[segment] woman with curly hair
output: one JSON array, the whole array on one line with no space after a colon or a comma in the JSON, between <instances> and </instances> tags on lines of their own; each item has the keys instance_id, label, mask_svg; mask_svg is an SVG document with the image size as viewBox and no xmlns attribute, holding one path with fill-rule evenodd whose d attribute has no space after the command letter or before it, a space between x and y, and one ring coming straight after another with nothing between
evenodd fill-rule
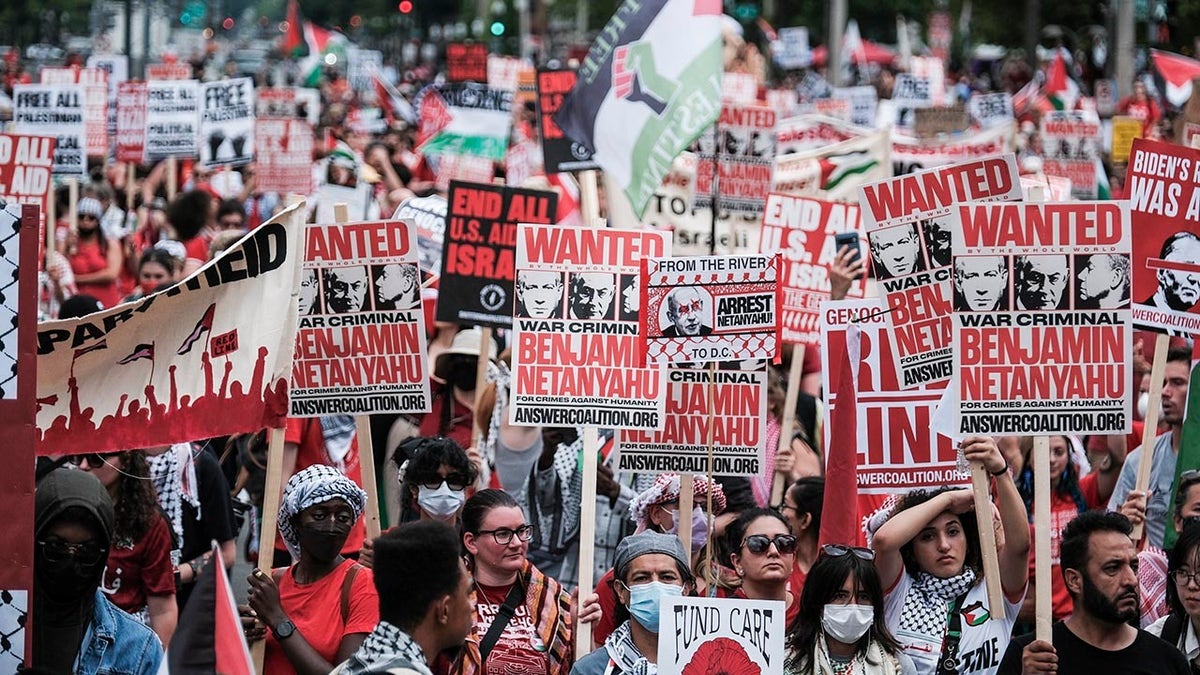
<instances>
[{"instance_id":1,"label":"woman with curly hair","mask_svg":"<svg viewBox=\"0 0 1200 675\"><path fill-rule=\"evenodd\" d=\"M165 648L168 644L176 626L178 615L175 594L176 590L171 553L174 547L170 524L158 505L145 455L141 450L111 453L91 453L73 456L70 460L73 465L96 476L109 493L115 508L115 526L106 568L100 587L112 603L146 623L159 637Z\"/></svg>"}]
</instances>

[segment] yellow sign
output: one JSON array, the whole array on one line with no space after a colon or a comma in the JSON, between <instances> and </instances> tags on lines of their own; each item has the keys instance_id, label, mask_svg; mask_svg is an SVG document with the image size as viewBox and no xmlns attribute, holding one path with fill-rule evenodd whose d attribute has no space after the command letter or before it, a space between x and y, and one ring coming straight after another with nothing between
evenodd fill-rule
<instances>
[{"instance_id":1,"label":"yellow sign","mask_svg":"<svg viewBox=\"0 0 1200 675\"><path fill-rule=\"evenodd\" d=\"M1123 116L1114 116L1112 120L1112 135L1111 154L1113 163L1127 163L1130 156L1133 140L1143 136L1142 122L1135 118Z\"/></svg>"}]
</instances>

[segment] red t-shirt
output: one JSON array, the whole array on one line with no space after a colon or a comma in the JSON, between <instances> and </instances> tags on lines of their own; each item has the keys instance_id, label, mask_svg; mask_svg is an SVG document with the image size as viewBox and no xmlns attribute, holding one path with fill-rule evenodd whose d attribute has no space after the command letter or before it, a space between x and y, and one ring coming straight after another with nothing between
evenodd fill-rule
<instances>
[{"instance_id":1,"label":"red t-shirt","mask_svg":"<svg viewBox=\"0 0 1200 675\"><path fill-rule=\"evenodd\" d=\"M108 264L106 255L101 250L98 242L79 242L76 253L68 257L73 273L77 276L95 273L105 270ZM103 282L77 282L76 286L79 293L89 295L101 302L105 309L114 307L120 303L121 297L115 280ZM110 241L109 246L120 246Z\"/></svg>"},{"instance_id":2,"label":"red t-shirt","mask_svg":"<svg viewBox=\"0 0 1200 675\"><path fill-rule=\"evenodd\" d=\"M137 613L147 606L147 595L164 596L175 594L174 569L171 559L173 544L169 527L165 517L158 515L152 521L145 535L130 547L115 545L110 548L106 569L101 584L101 589L112 603L129 613Z\"/></svg>"},{"instance_id":3,"label":"red t-shirt","mask_svg":"<svg viewBox=\"0 0 1200 675\"><path fill-rule=\"evenodd\" d=\"M1051 593L1052 611L1054 620L1066 619L1073 611L1073 603L1062 576L1060 564L1060 550L1063 530L1069 522L1079 515L1078 505L1072 497L1055 491L1051 494L1050 517L1050 548L1052 566L1051 571ZM1036 573L1037 559L1032 554L1029 558L1029 574L1032 579ZM1032 524L1030 524L1031 541L1034 535Z\"/></svg>"},{"instance_id":4,"label":"red t-shirt","mask_svg":"<svg viewBox=\"0 0 1200 675\"><path fill-rule=\"evenodd\" d=\"M282 608L304 639L327 661L336 665L337 652L345 636L359 633L370 634L379 622L379 602L371 570L362 566L358 569L349 592L349 611L344 625L342 618L342 588L346 575L355 562L348 560L325 577L311 584L300 585L294 579L294 566L283 571L279 578L279 594ZM291 675L297 672L283 652L277 640L268 632L263 675Z\"/></svg>"},{"instance_id":5,"label":"red t-shirt","mask_svg":"<svg viewBox=\"0 0 1200 675\"><path fill-rule=\"evenodd\" d=\"M786 608L785 615L785 626L790 627L797 618L800 610L799 594L797 593L789 586L788 591L792 599L791 604ZM742 588L733 589L717 588L716 597L721 598L725 598L748 599Z\"/></svg>"},{"instance_id":6,"label":"red t-shirt","mask_svg":"<svg viewBox=\"0 0 1200 675\"><path fill-rule=\"evenodd\" d=\"M1099 495L1098 478L1098 471L1092 471L1087 475L1079 479L1079 485L1080 491L1089 510L1093 509L1105 507L1106 503L1102 502Z\"/></svg>"},{"instance_id":7,"label":"red t-shirt","mask_svg":"<svg viewBox=\"0 0 1200 675\"><path fill-rule=\"evenodd\" d=\"M509 621L487 659L483 675L546 675L551 668L547 648L538 635L535 620L529 613L528 603L521 603ZM511 584L500 587L487 586L477 583L474 631L481 640L486 635L511 589Z\"/></svg>"},{"instance_id":8,"label":"red t-shirt","mask_svg":"<svg viewBox=\"0 0 1200 675\"><path fill-rule=\"evenodd\" d=\"M287 419L285 442L299 445L295 468L297 473L310 466L318 464L333 465L326 448L322 428L318 418ZM350 443L350 450L344 459L345 475L362 488L362 479L357 434ZM356 553L360 551L365 537L365 518L360 517L353 526L349 535L341 551L342 554ZM275 545L276 550L285 551L286 547L281 537L277 535ZM284 478L285 485L290 475Z\"/></svg>"},{"instance_id":9,"label":"red t-shirt","mask_svg":"<svg viewBox=\"0 0 1200 675\"><path fill-rule=\"evenodd\" d=\"M184 247L188 258L194 259L201 263L206 263L209 259L209 249L211 240L204 236L196 236L184 243Z\"/></svg>"}]
</instances>

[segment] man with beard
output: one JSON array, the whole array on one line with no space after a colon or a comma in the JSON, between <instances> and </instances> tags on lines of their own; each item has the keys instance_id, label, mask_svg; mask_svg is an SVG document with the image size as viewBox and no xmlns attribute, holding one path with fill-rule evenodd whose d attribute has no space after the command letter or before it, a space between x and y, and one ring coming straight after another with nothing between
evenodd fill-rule
<instances>
[{"instance_id":1,"label":"man with beard","mask_svg":"<svg viewBox=\"0 0 1200 675\"><path fill-rule=\"evenodd\" d=\"M1122 514L1090 510L1078 516L1064 529L1060 552L1062 575L1074 602L1074 613L1067 619L1053 625L1052 643L1034 639L1032 634L1015 639L1009 645L997 671L998 675L1053 673L1060 675L1103 673L1131 673L1184 675L1190 672L1189 665L1181 653L1171 645L1136 627L1140 615L1137 573L1137 550L1130 536L1132 525Z\"/></svg>"}]
</instances>

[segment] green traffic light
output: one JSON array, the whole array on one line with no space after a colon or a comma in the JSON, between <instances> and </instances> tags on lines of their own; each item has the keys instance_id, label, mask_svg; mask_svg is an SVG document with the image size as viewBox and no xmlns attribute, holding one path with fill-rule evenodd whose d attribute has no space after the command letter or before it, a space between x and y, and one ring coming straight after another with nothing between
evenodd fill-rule
<instances>
[{"instance_id":1,"label":"green traffic light","mask_svg":"<svg viewBox=\"0 0 1200 675\"><path fill-rule=\"evenodd\" d=\"M505 27L503 23L499 21L496 21L491 24L490 31L492 35L498 37L504 34L505 30Z\"/></svg>"}]
</instances>

